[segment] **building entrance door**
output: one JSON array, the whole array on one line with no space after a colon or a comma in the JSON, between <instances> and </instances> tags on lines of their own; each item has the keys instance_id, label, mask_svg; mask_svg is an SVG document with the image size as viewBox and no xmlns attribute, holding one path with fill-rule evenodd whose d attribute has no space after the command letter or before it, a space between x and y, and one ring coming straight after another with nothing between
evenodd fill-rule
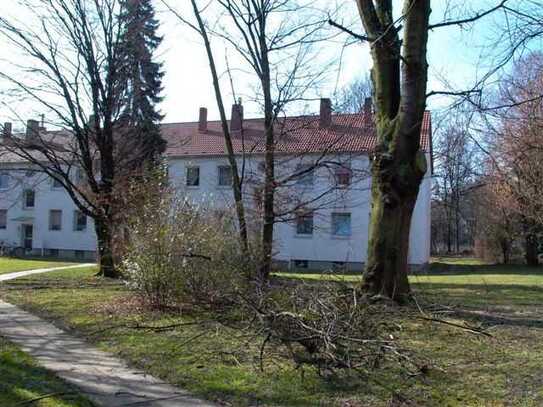
<instances>
[{"instance_id":1,"label":"building entrance door","mask_svg":"<svg viewBox=\"0 0 543 407\"><path fill-rule=\"evenodd\" d=\"M33 225L31 224L24 224L22 225L23 231L23 243L22 245L25 250L30 250L32 249L33 239Z\"/></svg>"}]
</instances>

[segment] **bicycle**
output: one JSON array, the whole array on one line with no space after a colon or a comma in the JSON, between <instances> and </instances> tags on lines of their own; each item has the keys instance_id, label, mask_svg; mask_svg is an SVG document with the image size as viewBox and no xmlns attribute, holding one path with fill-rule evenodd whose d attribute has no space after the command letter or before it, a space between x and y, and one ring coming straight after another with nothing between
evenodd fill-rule
<instances>
[{"instance_id":1,"label":"bicycle","mask_svg":"<svg viewBox=\"0 0 543 407\"><path fill-rule=\"evenodd\" d=\"M25 249L23 247L11 244L11 245L3 241L0 241L0 257L23 257L25 253Z\"/></svg>"}]
</instances>

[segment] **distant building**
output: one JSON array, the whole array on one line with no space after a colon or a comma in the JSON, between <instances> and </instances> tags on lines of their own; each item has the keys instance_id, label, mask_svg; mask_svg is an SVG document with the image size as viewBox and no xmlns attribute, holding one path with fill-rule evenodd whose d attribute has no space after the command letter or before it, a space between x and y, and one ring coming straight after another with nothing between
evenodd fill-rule
<instances>
[{"instance_id":1,"label":"distant building","mask_svg":"<svg viewBox=\"0 0 543 407\"><path fill-rule=\"evenodd\" d=\"M276 210L279 222L275 225L274 261L289 267L320 269L334 267L360 269L366 259L370 210L370 193L369 156L377 141L370 109L354 114L332 114L329 99L323 99L319 116L302 116L279 119L276 125L276 173L281 185L277 188ZM33 254L64 257L91 258L95 256L96 242L93 222L80 213L66 192L57 184L40 173L32 172L30 166L21 161L0 156L0 241L23 247ZM207 121L207 109L201 108L198 122L162 124L162 133L168 144L165 154L171 184L189 199L222 210L233 207L231 178L220 121ZM243 170L243 186L249 219L257 219L261 201L264 142L263 119L243 119L243 106L233 105L230 127L238 163ZM431 164L422 182L412 221L410 241L409 263L418 266L428 263L430 254L431 194ZM431 163L431 114L426 111L421 132L421 147Z\"/></svg>"}]
</instances>

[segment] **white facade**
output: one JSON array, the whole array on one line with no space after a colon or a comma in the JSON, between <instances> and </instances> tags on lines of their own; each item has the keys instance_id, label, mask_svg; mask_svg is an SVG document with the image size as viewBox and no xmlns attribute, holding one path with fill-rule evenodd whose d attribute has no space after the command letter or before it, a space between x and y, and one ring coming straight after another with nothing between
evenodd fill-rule
<instances>
[{"instance_id":1,"label":"white facade","mask_svg":"<svg viewBox=\"0 0 543 407\"><path fill-rule=\"evenodd\" d=\"M0 188L0 211L6 211L6 227L0 223L0 242L12 247L19 246L29 249L36 255L88 258L92 258L96 248L96 241L92 219L87 217L84 224L76 225L76 214L77 208L72 200L62 187L56 187L51 179L39 173L23 170L19 164L16 168L10 165L0 166L0 172L8 176L7 184ZM34 206L27 206L25 191L34 191ZM61 211L52 216L60 220L60 225L51 225L51 211Z\"/></svg>"},{"instance_id":2,"label":"white facade","mask_svg":"<svg viewBox=\"0 0 543 407\"><path fill-rule=\"evenodd\" d=\"M371 200L370 196L371 180L369 176L369 161L366 155L353 156L341 154L341 163L348 163L353 173L352 183L349 187L335 191L335 179L328 168L317 168L313 184L301 188L294 182L282 193L297 197L300 202L307 202L306 209L314 209L312 234L298 234L296 219L277 223L274 230L274 259L290 266L304 262L311 268L322 268L343 263L353 268L359 267L366 261ZM227 207L232 209L233 199L231 188L218 185L218 167L229 165L226 157L181 157L170 159L169 174L171 182L191 200L220 208ZM428 263L430 255L431 195L431 173L430 167L422 182L413 216L410 238L409 263L413 265L424 265ZM334 235L332 222L333 214L350 214L350 233L347 237ZM245 164L247 180L244 184L245 196L251 196L251 175L258 171L258 164L264 160L260 155L246 157ZM293 167L300 164L300 158L290 159L277 160L280 164L277 168L277 174L293 172ZM187 186L186 177L188 167L199 168L200 178L198 187ZM319 159L318 155L307 155L302 158L309 163ZM251 199L247 198L249 213L252 205ZM323 197L313 202L313 197ZM242 163L238 160L240 168Z\"/></svg>"},{"instance_id":3,"label":"white facade","mask_svg":"<svg viewBox=\"0 0 543 407\"><path fill-rule=\"evenodd\" d=\"M336 188L334 175L329 168L318 168L313 177L313 182L301 185L295 181L278 193L281 199L288 199L292 207L297 202L308 202L305 208L314 210L312 233L297 234L297 222L293 213L290 220L275 225L275 260L291 266L317 268L329 267L334 263L359 268L366 258L370 204L370 178L366 175L369 169L367 155L352 156L342 153L338 158L349 165L353 173L351 185L344 188ZM9 185L0 190L0 211L7 211L6 228L2 228L0 215L0 241L14 246L29 246L28 228L32 228L31 245L34 254L86 257L92 256L96 249L96 239L92 220L88 218L84 230L77 230L75 212L77 208L64 189L54 188L52 181L41 175L28 176L25 171L10 169L8 163L0 168L0 173L9 174ZM231 208L233 203L231 187L219 185L219 167L228 165L227 158L223 156L209 157L169 157L169 175L171 183L192 200L219 208ZM429 261L430 249L430 215L431 175L429 170L422 183L413 217L411 230L409 264L424 265ZM279 176L289 174L294 166L319 160L317 156L306 155L295 160L287 156L278 158L277 172ZM253 155L245 160L246 174L245 191L249 197L255 185L251 181L251 175L256 174L263 159L261 155ZM199 181L197 186L187 186L186 175L188 167L199 167ZM51 210L62 211L60 230L52 230L51 219ZM30 189L35 191L34 208L25 208L25 191ZM249 212L254 203L252 199L248 199ZM323 196L314 202L313 197ZM350 227L346 222L350 216ZM333 218L339 221L334 223Z\"/></svg>"}]
</instances>

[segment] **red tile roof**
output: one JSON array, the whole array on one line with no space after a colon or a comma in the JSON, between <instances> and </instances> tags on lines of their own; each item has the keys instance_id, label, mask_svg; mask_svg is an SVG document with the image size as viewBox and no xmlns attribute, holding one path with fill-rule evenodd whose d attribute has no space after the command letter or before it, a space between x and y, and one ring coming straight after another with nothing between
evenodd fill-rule
<instances>
[{"instance_id":1,"label":"red tile roof","mask_svg":"<svg viewBox=\"0 0 543 407\"><path fill-rule=\"evenodd\" d=\"M372 121L367 119L364 113L355 114L340 114L332 115L332 125L326 128L319 128L319 116L310 116L290 117L280 121L276 126L276 153L335 153L339 152L366 153L370 151L375 147L376 139L375 129ZM208 121L206 132L198 132L198 122L161 124L161 132L167 143L166 156L172 157L193 156L215 156L226 155L223 136L220 121ZM243 136L239 133L233 133L233 146L236 153L263 153L265 148L263 119L245 119ZM421 131L421 148L425 151L432 152L432 143L431 114L427 111L424 115ZM10 153L0 151L1 162L17 162L23 159ZM46 132L53 137L70 135L64 131L58 132ZM58 141L68 142L69 138L63 139Z\"/></svg>"},{"instance_id":2,"label":"red tile roof","mask_svg":"<svg viewBox=\"0 0 543 407\"><path fill-rule=\"evenodd\" d=\"M280 121L276 128L276 152L281 153L360 152L364 153L370 151L375 147L376 139L375 129L372 122L366 118L365 113L355 114L337 114L332 116L332 125L326 128L319 128L319 118L314 116L290 117ZM225 146L220 121L208 121L206 132L199 132L197 122L163 124L161 128L163 137L168 141L166 155L171 157L213 155L226 155ZM263 119L245 119L243 135L233 133L233 146L236 153L263 153L265 145ZM427 110L424 115L421 132L421 148L425 151L431 151L431 113Z\"/></svg>"}]
</instances>

